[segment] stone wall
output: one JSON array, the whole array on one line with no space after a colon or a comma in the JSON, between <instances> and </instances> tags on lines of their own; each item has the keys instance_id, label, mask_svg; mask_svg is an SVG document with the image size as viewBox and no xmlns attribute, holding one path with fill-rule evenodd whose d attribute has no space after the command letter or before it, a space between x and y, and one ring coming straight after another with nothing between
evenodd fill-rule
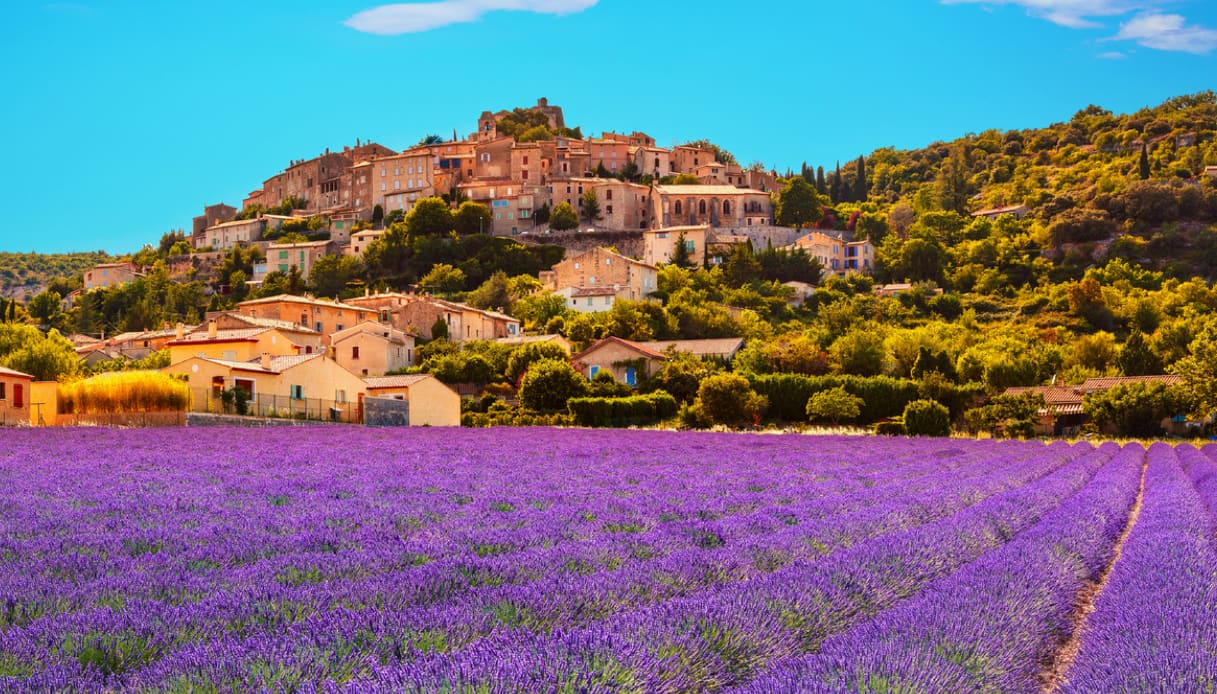
<instances>
[{"instance_id":1,"label":"stone wall","mask_svg":"<svg viewBox=\"0 0 1217 694\"><path fill-rule=\"evenodd\" d=\"M365 426L374 427L401 427L410 425L409 402L405 400L399 400L391 398L373 397L364 398L364 420Z\"/></svg>"}]
</instances>

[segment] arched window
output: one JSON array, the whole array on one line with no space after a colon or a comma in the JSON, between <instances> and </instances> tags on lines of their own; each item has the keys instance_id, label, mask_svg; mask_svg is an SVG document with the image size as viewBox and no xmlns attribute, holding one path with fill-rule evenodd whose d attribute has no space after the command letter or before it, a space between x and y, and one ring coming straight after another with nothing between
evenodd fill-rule
<instances>
[{"instance_id":1,"label":"arched window","mask_svg":"<svg viewBox=\"0 0 1217 694\"><path fill-rule=\"evenodd\" d=\"M724 215L730 215L730 201L724 201L722 207L722 211Z\"/></svg>"},{"instance_id":2,"label":"arched window","mask_svg":"<svg viewBox=\"0 0 1217 694\"><path fill-rule=\"evenodd\" d=\"M698 208L699 214L703 215L706 214L706 204L704 200L700 200Z\"/></svg>"},{"instance_id":3,"label":"arched window","mask_svg":"<svg viewBox=\"0 0 1217 694\"><path fill-rule=\"evenodd\" d=\"M674 213L678 215L682 214L682 205L679 200L674 202Z\"/></svg>"}]
</instances>

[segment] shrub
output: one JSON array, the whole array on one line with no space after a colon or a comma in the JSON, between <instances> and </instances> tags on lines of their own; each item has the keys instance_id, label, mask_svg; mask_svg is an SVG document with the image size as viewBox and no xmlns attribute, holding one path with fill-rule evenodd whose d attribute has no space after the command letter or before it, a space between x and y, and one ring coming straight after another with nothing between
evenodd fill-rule
<instances>
[{"instance_id":1,"label":"shrub","mask_svg":"<svg viewBox=\"0 0 1217 694\"><path fill-rule=\"evenodd\" d=\"M733 426L752 424L766 409L768 401L765 397L754 392L746 378L735 374L725 373L708 376L699 387L696 403L708 419L715 423Z\"/></svg>"},{"instance_id":2,"label":"shrub","mask_svg":"<svg viewBox=\"0 0 1217 694\"><path fill-rule=\"evenodd\" d=\"M185 411L189 407L191 396L189 387L187 383L170 375L152 371L129 371L103 374L58 385L60 409L64 414L107 414L136 412Z\"/></svg>"},{"instance_id":3,"label":"shrub","mask_svg":"<svg viewBox=\"0 0 1217 694\"><path fill-rule=\"evenodd\" d=\"M545 412L558 412L566 410L568 401L572 398L581 397L588 393L588 381L563 359L542 359L532 364L522 379L519 394L520 403L527 409Z\"/></svg>"},{"instance_id":4,"label":"shrub","mask_svg":"<svg viewBox=\"0 0 1217 694\"><path fill-rule=\"evenodd\" d=\"M900 436L905 434L903 422L899 419L892 419L879 422L875 426L874 431L876 435L891 436Z\"/></svg>"},{"instance_id":5,"label":"shrub","mask_svg":"<svg viewBox=\"0 0 1217 694\"><path fill-rule=\"evenodd\" d=\"M806 376L794 374L773 374L752 377L751 382L755 392L767 397L770 404L769 415L788 421L806 421L808 402L813 394L841 386L847 392L863 400L856 421L871 423L882 419L900 416L905 406L920 397L918 384L914 381L883 376L868 377L845 375Z\"/></svg>"},{"instance_id":6,"label":"shrub","mask_svg":"<svg viewBox=\"0 0 1217 694\"><path fill-rule=\"evenodd\" d=\"M595 397L573 398L568 401L568 408L576 424L584 426L624 426L654 422L673 417L677 412L677 401L669 394L661 390L648 394L623 397Z\"/></svg>"},{"instance_id":7,"label":"shrub","mask_svg":"<svg viewBox=\"0 0 1217 694\"><path fill-rule=\"evenodd\" d=\"M906 433L911 436L950 436L950 411L940 403L930 400L915 400L906 406L903 415L903 426Z\"/></svg>"},{"instance_id":8,"label":"shrub","mask_svg":"<svg viewBox=\"0 0 1217 694\"><path fill-rule=\"evenodd\" d=\"M827 420L834 424L844 421L854 421L858 416L864 400L849 393L841 386L815 393L809 398L806 408L806 414L811 421L822 420Z\"/></svg>"}]
</instances>

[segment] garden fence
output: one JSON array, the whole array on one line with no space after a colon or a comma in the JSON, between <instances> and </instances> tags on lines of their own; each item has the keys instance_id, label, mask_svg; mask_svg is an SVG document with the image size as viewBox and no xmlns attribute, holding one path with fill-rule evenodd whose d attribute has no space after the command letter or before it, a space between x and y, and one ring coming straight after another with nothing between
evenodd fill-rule
<instances>
[{"instance_id":1,"label":"garden fence","mask_svg":"<svg viewBox=\"0 0 1217 694\"><path fill-rule=\"evenodd\" d=\"M296 398L280 395L256 394L245 401L244 413L236 403L226 405L216 391L205 388L192 388L192 404L191 411L200 413L223 414L243 414L248 416L274 418L286 418L313 421L352 423L363 423L363 408L359 402L342 402L313 398Z\"/></svg>"}]
</instances>

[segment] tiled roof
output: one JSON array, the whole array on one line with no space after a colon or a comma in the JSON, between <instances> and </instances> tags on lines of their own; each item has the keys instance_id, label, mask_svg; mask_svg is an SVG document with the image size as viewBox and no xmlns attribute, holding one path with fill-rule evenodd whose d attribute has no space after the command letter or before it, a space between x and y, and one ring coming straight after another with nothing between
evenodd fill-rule
<instances>
[{"instance_id":1,"label":"tiled roof","mask_svg":"<svg viewBox=\"0 0 1217 694\"><path fill-rule=\"evenodd\" d=\"M1126 385L1132 383L1147 383L1160 382L1169 385L1181 385L1184 380L1178 375L1150 375L1148 376L1116 377L1104 377L1087 379L1079 388L1086 393L1113 388L1120 385Z\"/></svg>"},{"instance_id":2,"label":"tiled roof","mask_svg":"<svg viewBox=\"0 0 1217 694\"><path fill-rule=\"evenodd\" d=\"M285 294L242 302L237 306L246 306L286 302L343 309L348 309L354 311L364 311L375 314L373 310L350 304L332 301L320 300L315 298Z\"/></svg>"},{"instance_id":3,"label":"tiled roof","mask_svg":"<svg viewBox=\"0 0 1217 694\"><path fill-rule=\"evenodd\" d=\"M0 367L0 375L24 378L33 379L33 376L14 370L3 367Z\"/></svg>"},{"instance_id":4,"label":"tiled roof","mask_svg":"<svg viewBox=\"0 0 1217 694\"><path fill-rule=\"evenodd\" d=\"M266 327L226 330L217 330L213 338L205 327L189 334L186 334L183 338L172 341L176 344L191 342L223 341L244 340L252 340L271 329Z\"/></svg>"},{"instance_id":5,"label":"tiled roof","mask_svg":"<svg viewBox=\"0 0 1217 694\"><path fill-rule=\"evenodd\" d=\"M581 352L572 356L572 360L577 360L609 343L616 343L638 352L646 356L657 359L666 359L666 356L650 347L643 344L627 340L613 336L609 336L598 341Z\"/></svg>"},{"instance_id":6,"label":"tiled roof","mask_svg":"<svg viewBox=\"0 0 1217 694\"><path fill-rule=\"evenodd\" d=\"M732 185L659 185L654 187L659 194L678 195L704 195L709 196L720 195L768 195L763 191L738 188Z\"/></svg>"},{"instance_id":7,"label":"tiled roof","mask_svg":"<svg viewBox=\"0 0 1217 694\"><path fill-rule=\"evenodd\" d=\"M405 375L400 375L368 378L364 380L369 389L399 388L408 387L419 382L432 377L428 374L409 374Z\"/></svg>"},{"instance_id":8,"label":"tiled roof","mask_svg":"<svg viewBox=\"0 0 1217 694\"><path fill-rule=\"evenodd\" d=\"M672 348L676 351L690 353L696 356L729 356L734 354L742 348L744 343L743 337L730 338L641 342L636 344L660 353L665 352L668 348Z\"/></svg>"},{"instance_id":9,"label":"tiled roof","mask_svg":"<svg viewBox=\"0 0 1217 694\"><path fill-rule=\"evenodd\" d=\"M260 317L254 317L234 312L224 313L224 317L231 318L250 325L268 329L271 328L302 333L319 334L315 330L291 321Z\"/></svg>"}]
</instances>

